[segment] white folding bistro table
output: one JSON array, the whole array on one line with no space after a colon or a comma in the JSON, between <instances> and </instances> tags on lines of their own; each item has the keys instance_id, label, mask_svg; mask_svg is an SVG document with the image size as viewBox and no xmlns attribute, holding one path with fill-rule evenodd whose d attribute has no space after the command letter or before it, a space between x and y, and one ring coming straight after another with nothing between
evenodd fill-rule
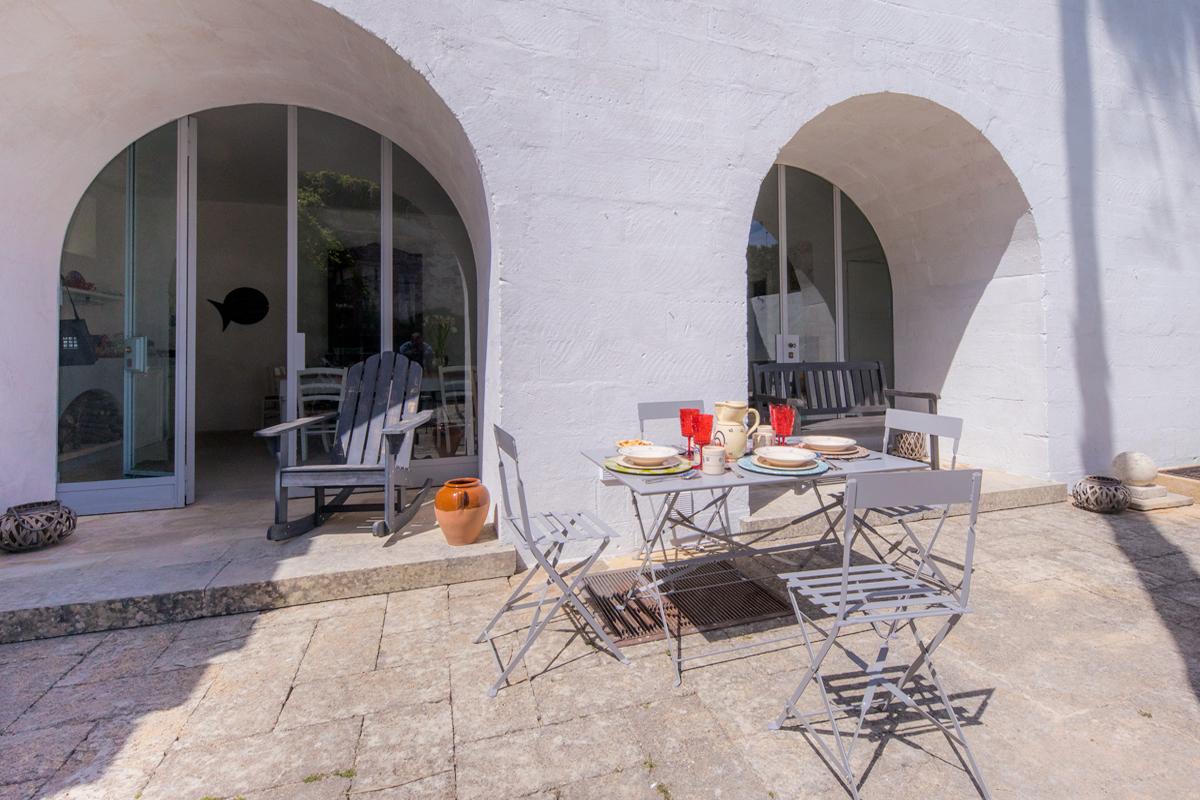
<instances>
[{"instance_id":1,"label":"white folding bistro table","mask_svg":"<svg viewBox=\"0 0 1200 800\"><path fill-rule=\"evenodd\" d=\"M742 469L735 463L720 476L699 473L665 476L643 476L604 469L604 461L616 454L608 448L584 450L582 455L602 469L604 479L620 483L630 491L642 541L639 554L641 559L628 600L637 592L654 598L666 638L668 653L675 665L676 685L681 683L683 662L750 648L759 648L797 636L792 635L684 657L680 638L676 651L672 652L670 628L662 598L671 591L666 582L678 584L683 576L713 561L763 556L781 559L786 553L810 552L838 538L838 527L844 513L838 500L822 497L821 488L863 474L928 470L926 463L877 452L859 460L829 460L830 470L819 475L803 476L763 474ZM792 486L797 494L812 490L819 506L782 526L763 531L735 534L728 510L729 499L735 489L756 486ZM667 554L665 539L668 527L683 527L703 535L723 549L694 555L671 563L666 575L659 574L668 564L658 564L653 557L656 548ZM772 544L765 541L783 529L823 515L828 525L820 537ZM690 513L681 512L678 501L685 493L712 492L708 502L694 501ZM643 518L637 498L658 498L660 502L649 527ZM720 529L710 530L714 520ZM707 524L698 522L703 514Z\"/></svg>"}]
</instances>

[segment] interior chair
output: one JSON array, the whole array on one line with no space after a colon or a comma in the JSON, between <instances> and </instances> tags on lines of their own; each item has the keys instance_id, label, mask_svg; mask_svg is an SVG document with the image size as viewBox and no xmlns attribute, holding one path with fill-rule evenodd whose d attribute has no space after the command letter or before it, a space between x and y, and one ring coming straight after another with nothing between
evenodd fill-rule
<instances>
[{"instance_id":1,"label":"interior chair","mask_svg":"<svg viewBox=\"0 0 1200 800\"><path fill-rule=\"evenodd\" d=\"M616 535L612 529L589 512L531 512L528 508L523 480L521 475L516 440L496 425L494 431L499 457L498 465L502 496L500 524L502 530L515 534L534 560L533 566L475 639L476 643L488 642L492 647L500 675L487 691L488 697L494 697L526 655L538 637L559 612L568 606L577 614L611 654L626 665L629 661L579 596L585 577ZM505 614L526 609L535 609L523 642L506 665L489 635L496 624ZM577 548L582 548L587 555L566 568L560 566L567 546L572 546L572 556L578 556ZM527 589L538 575L543 576L535 588ZM580 632L585 632L572 620Z\"/></svg>"},{"instance_id":2,"label":"interior chair","mask_svg":"<svg viewBox=\"0 0 1200 800\"><path fill-rule=\"evenodd\" d=\"M843 559L840 567L782 574L791 603L802 632L808 663L797 686L770 728L780 729L790 717L799 721L854 799L858 800L860 788L852 760L856 743L869 715L889 712L897 703L931 723L946 736L961 758L982 797L991 797L962 728L961 721L933 662L934 653L970 609L969 604L981 479L980 470L879 473L849 478L844 496ZM922 538L903 517L900 522L920 550L914 566L854 562L855 516L870 509L908 506L944 509L932 531ZM968 506L964 552L952 559L937 555L951 505L961 503ZM835 646L848 657L866 680L861 699L848 700L840 687L843 674L831 674L824 663ZM923 670L942 707L937 715L920 704L909 687ZM819 698L814 711L803 713L796 708L809 686L815 686ZM897 655L907 630L915 643L912 660L905 664ZM847 645L874 641L877 651L866 657ZM961 565L954 575L947 575L951 563ZM817 724L830 729L820 733ZM842 636L852 631L863 635Z\"/></svg>"},{"instance_id":3,"label":"interior chair","mask_svg":"<svg viewBox=\"0 0 1200 800\"><path fill-rule=\"evenodd\" d=\"M475 418L472 405L475 395L475 369L468 365L454 366L438 366L440 397L437 406L437 446L439 453L445 457L455 454L458 443L452 440L450 433L452 427L458 426L462 428L462 439L468 456L475 455Z\"/></svg>"},{"instance_id":4,"label":"interior chair","mask_svg":"<svg viewBox=\"0 0 1200 800\"><path fill-rule=\"evenodd\" d=\"M297 371L297 392L299 417L319 416L338 409L341 402L346 372L344 368L329 367L304 368ZM312 424L304 428L300 438L301 456L301 463L307 463L309 438L319 437L326 453L332 453L336 429L336 419L330 419L325 422Z\"/></svg>"}]
</instances>

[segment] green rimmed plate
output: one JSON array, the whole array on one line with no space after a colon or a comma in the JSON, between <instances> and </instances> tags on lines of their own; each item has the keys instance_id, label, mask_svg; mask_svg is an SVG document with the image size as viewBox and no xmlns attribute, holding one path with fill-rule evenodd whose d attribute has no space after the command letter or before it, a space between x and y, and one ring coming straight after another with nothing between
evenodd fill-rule
<instances>
[{"instance_id":1,"label":"green rimmed plate","mask_svg":"<svg viewBox=\"0 0 1200 800\"><path fill-rule=\"evenodd\" d=\"M611 471L626 474L649 476L682 474L687 472L692 468L689 462L682 459L676 465L668 467L646 468L636 468L627 466L621 463L615 458L609 458L604 460L604 467Z\"/></svg>"}]
</instances>

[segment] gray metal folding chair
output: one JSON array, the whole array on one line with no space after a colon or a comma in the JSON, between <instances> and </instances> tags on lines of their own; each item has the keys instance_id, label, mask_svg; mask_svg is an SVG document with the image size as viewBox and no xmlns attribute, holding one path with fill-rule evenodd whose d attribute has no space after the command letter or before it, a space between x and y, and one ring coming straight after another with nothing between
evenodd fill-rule
<instances>
[{"instance_id":1,"label":"gray metal folding chair","mask_svg":"<svg viewBox=\"0 0 1200 800\"><path fill-rule=\"evenodd\" d=\"M720 524L718 516L722 507L714 502L716 493L687 492L679 496L672 511L672 519L668 524L671 529L671 542L676 546L688 546L696 544L715 523ZM653 439L657 434L651 431L671 431L678 437L679 411L684 408L704 409L704 401L654 401L637 403L639 437ZM642 520L637 494L629 492L635 515L641 526ZM709 502L697 510L695 501L702 500L706 495ZM703 511L710 511L703 523L697 519ZM661 511L651 502L652 517ZM667 440L663 439L655 443L666 444ZM680 534L681 528L689 532Z\"/></svg>"},{"instance_id":2,"label":"gray metal folding chair","mask_svg":"<svg viewBox=\"0 0 1200 800\"><path fill-rule=\"evenodd\" d=\"M846 481L843 560L841 567L782 574L803 636L810 664L771 729L778 729L792 716L802 724L856 800L859 790L851 758L868 713L885 711L896 700L940 729L958 752L983 798L991 798L950 699L933 662L933 654L968 611L981 476L978 470L863 475ZM922 545L915 568L883 563L853 564L853 542L859 527L854 522L857 511L911 505L945 509L928 541L913 536ZM934 562L934 547L953 503L970 504L960 578L952 582ZM822 666L835 645L861 670L867 680L860 703L841 703L832 698L829 676ZM839 637L843 632L868 625L882 641L870 662L848 648ZM886 676L888 662L904 629L911 631L917 654L897 681ZM923 667L943 707L941 717L922 707L906 688ZM823 709L809 713L798 713L796 707L806 689L815 683ZM819 720L827 722L832 732L833 749L812 725ZM942 621L930 637L917 631L920 620ZM852 733L843 733L837 720L847 718L855 721ZM813 637L810 628L825 638Z\"/></svg>"},{"instance_id":3,"label":"gray metal folding chair","mask_svg":"<svg viewBox=\"0 0 1200 800\"><path fill-rule=\"evenodd\" d=\"M870 508L857 515L857 525L871 535L863 540L881 562L891 562L898 558L907 558L911 560L920 549L913 541L909 528L905 525L900 526L906 535L900 538L889 537L878 530L870 521L870 515L883 517L891 521L899 521L944 510L920 504L906 504L897 506ZM906 410L888 409L885 415L884 443L890 442L892 432L908 432L920 434L928 437L931 453L938 453L942 439L949 439L951 458L949 468L955 470L957 463L957 455L964 421L959 418ZM931 463L932 469L937 470L941 467L936 463Z\"/></svg>"},{"instance_id":4,"label":"gray metal folding chair","mask_svg":"<svg viewBox=\"0 0 1200 800\"><path fill-rule=\"evenodd\" d=\"M501 674L487 692L493 698L514 669L524 658L534 642L564 605L569 605L615 657L625 664L630 663L578 595L585 577L616 534L611 528L587 511L532 513L528 510L515 439L496 425L493 429L499 453L499 468L502 493L502 526L516 532L536 562L476 638L476 643L490 642ZM524 640L506 665L488 634L506 613L530 608L535 610ZM591 548L587 556L566 568L558 567L568 545L578 545ZM525 590L539 573L544 576L539 588ZM511 491L508 469L511 465L515 491ZM582 634L582 629L572 620ZM515 507L512 501L515 492Z\"/></svg>"}]
</instances>

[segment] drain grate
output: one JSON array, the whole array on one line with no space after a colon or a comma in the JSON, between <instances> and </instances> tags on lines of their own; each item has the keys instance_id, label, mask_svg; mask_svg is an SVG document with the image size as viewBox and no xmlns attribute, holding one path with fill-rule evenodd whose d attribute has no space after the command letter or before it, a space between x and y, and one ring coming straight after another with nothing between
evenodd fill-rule
<instances>
[{"instance_id":1,"label":"drain grate","mask_svg":"<svg viewBox=\"0 0 1200 800\"><path fill-rule=\"evenodd\" d=\"M677 580L667 579L664 584L668 592L664 598L665 611L672 632L692 633L731 627L790 615L791 611L787 604L757 584L731 565L719 562L695 568ZM633 584L637 569L621 569L593 574L584 579L585 595L590 605L619 644L635 644L664 638L657 602L650 596L637 596L623 610L618 607ZM670 575L670 568L660 568L659 575Z\"/></svg>"},{"instance_id":2,"label":"drain grate","mask_svg":"<svg viewBox=\"0 0 1200 800\"><path fill-rule=\"evenodd\" d=\"M1163 473L1170 475L1196 480L1200 480L1200 466L1190 466L1171 469L1162 470Z\"/></svg>"}]
</instances>

